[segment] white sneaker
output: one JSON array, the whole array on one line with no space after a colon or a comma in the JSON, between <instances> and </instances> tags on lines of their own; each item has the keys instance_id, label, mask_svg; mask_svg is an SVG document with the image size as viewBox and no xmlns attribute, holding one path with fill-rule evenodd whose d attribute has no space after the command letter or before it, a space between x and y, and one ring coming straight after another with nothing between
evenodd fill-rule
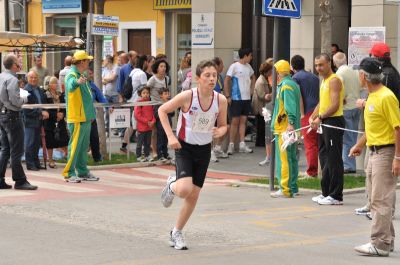
<instances>
[{"instance_id":1,"label":"white sneaker","mask_svg":"<svg viewBox=\"0 0 400 265\"><path fill-rule=\"evenodd\" d=\"M290 198L290 196L286 196L281 189L277 190L279 191L273 192L269 195L273 198Z\"/></svg>"},{"instance_id":2,"label":"white sneaker","mask_svg":"<svg viewBox=\"0 0 400 265\"><path fill-rule=\"evenodd\" d=\"M163 190L161 195L161 199L163 206L167 208L171 206L173 201L174 197L175 196L170 187L171 184L176 181L176 174L174 173L169 175L166 185Z\"/></svg>"},{"instance_id":3,"label":"white sneaker","mask_svg":"<svg viewBox=\"0 0 400 265\"><path fill-rule=\"evenodd\" d=\"M259 164L258 162L259 166L264 166L270 163L270 159L271 158L267 157L262 161L260 161Z\"/></svg>"},{"instance_id":4,"label":"white sneaker","mask_svg":"<svg viewBox=\"0 0 400 265\"><path fill-rule=\"evenodd\" d=\"M211 156L210 161L215 162L219 162L219 161L216 155L215 154L215 153L212 149L211 154Z\"/></svg>"},{"instance_id":5,"label":"white sneaker","mask_svg":"<svg viewBox=\"0 0 400 265\"><path fill-rule=\"evenodd\" d=\"M361 245L354 248L354 250L365 255L372 256L389 256L389 251L383 250L376 248L373 244L369 243L363 245Z\"/></svg>"},{"instance_id":6,"label":"white sneaker","mask_svg":"<svg viewBox=\"0 0 400 265\"><path fill-rule=\"evenodd\" d=\"M230 156L225 152L220 152L222 153L217 154L219 153L216 153L217 158L227 158Z\"/></svg>"},{"instance_id":7,"label":"white sneaker","mask_svg":"<svg viewBox=\"0 0 400 265\"><path fill-rule=\"evenodd\" d=\"M342 205L343 203L344 202L335 199L330 196L328 196L322 199L318 200L318 204L323 205Z\"/></svg>"},{"instance_id":8,"label":"white sneaker","mask_svg":"<svg viewBox=\"0 0 400 265\"><path fill-rule=\"evenodd\" d=\"M244 142L241 142L239 146L239 152L242 153L251 153L254 151L248 147Z\"/></svg>"},{"instance_id":9,"label":"white sneaker","mask_svg":"<svg viewBox=\"0 0 400 265\"><path fill-rule=\"evenodd\" d=\"M318 201L324 198L325 198L321 193L320 195L312 197L312 201L318 203Z\"/></svg>"},{"instance_id":10,"label":"white sneaker","mask_svg":"<svg viewBox=\"0 0 400 265\"><path fill-rule=\"evenodd\" d=\"M227 152L228 155L232 155L234 152L234 143L229 143L228 149Z\"/></svg>"},{"instance_id":11,"label":"white sneaker","mask_svg":"<svg viewBox=\"0 0 400 265\"><path fill-rule=\"evenodd\" d=\"M182 231L174 231L176 232L170 231L170 237L169 244L172 248L173 247L178 250L186 250L188 249L183 236Z\"/></svg>"},{"instance_id":12,"label":"white sneaker","mask_svg":"<svg viewBox=\"0 0 400 265\"><path fill-rule=\"evenodd\" d=\"M355 214L358 215L368 215L366 214L370 212L370 211L369 207L366 206L368 205L364 206L360 208L355 209Z\"/></svg>"}]
</instances>

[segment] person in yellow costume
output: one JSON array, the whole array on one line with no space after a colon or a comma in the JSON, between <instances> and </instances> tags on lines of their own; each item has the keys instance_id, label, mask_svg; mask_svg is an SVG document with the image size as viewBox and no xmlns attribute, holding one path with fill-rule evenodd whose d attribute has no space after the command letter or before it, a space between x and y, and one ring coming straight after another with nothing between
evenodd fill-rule
<instances>
[{"instance_id":1,"label":"person in yellow costume","mask_svg":"<svg viewBox=\"0 0 400 265\"><path fill-rule=\"evenodd\" d=\"M90 173L87 167L87 162L88 158L87 151L89 146L90 140L91 123L96 117L95 111L92 98L92 94L89 82L85 74L87 75L86 71L89 69L89 64L93 57L88 55L85 51L77 51L73 56L72 66L68 74L65 79L65 84L67 123L70 134L70 138L68 146L68 160L66 166L63 171L63 175L66 182L79 183L83 180L92 181L97 181L100 179Z\"/></svg>"},{"instance_id":2,"label":"person in yellow costume","mask_svg":"<svg viewBox=\"0 0 400 265\"><path fill-rule=\"evenodd\" d=\"M301 95L299 86L292 78L290 74L290 66L288 61L281 60L274 64L278 76L277 97L276 95L274 110L271 125L272 132L275 134L275 145L276 149L275 153L276 161L276 174L279 184L279 190L270 194L272 198L282 197L291 197L298 192L297 180L298 176L298 162L296 154L297 144L295 143L287 146L285 150L281 148L284 141L282 133L291 132L300 128L300 101Z\"/></svg>"}]
</instances>

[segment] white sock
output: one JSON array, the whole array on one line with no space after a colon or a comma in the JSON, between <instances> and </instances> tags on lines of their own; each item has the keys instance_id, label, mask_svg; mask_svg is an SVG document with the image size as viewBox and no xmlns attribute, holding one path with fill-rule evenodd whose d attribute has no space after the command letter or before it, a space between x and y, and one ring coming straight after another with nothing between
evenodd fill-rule
<instances>
[{"instance_id":1,"label":"white sock","mask_svg":"<svg viewBox=\"0 0 400 265\"><path fill-rule=\"evenodd\" d=\"M243 141L239 143L241 144L239 145L245 145L245 142Z\"/></svg>"},{"instance_id":2,"label":"white sock","mask_svg":"<svg viewBox=\"0 0 400 265\"><path fill-rule=\"evenodd\" d=\"M181 231L179 230L175 227L174 227L172 231L172 234L174 234L178 231Z\"/></svg>"}]
</instances>

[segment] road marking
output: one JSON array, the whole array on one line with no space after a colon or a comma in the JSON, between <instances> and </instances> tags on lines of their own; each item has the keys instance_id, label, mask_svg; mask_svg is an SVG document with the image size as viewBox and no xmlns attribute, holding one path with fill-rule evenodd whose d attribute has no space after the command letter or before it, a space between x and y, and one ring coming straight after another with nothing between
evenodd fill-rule
<instances>
[{"instance_id":1,"label":"road marking","mask_svg":"<svg viewBox=\"0 0 400 265\"><path fill-rule=\"evenodd\" d=\"M167 180L157 178L141 177L143 176L132 175L125 173L120 173L113 171L100 170L96 170L94 174L95 175L101 177L117 177L122 179L133 180L151 182L156 182L165 183L166 181ZM99 180L102 181L102 179Z\"/></svg>"},{"instance_id":2,"label":"road marking","mask_svg":"<svg viewBox=\"0 0 400 265\"><path fill-rule=\"evenodd\" d=\"M34 195L34 193L25 192L21 191L9 190L4 190L0 191L0 197L12 197L25 196Z\"/></svg>"},{"instance_id":3,"label":"road marking","mask_svg":"<svg viewBox=\"0 0 400 265\"><path fill-rule=\"evenodd\" d=\"M120 188L131 189L145 190L160 189L160 191L162 187L160 186L151 185L141 184L137 184L122 182L118 182L106 180L100 180L102 181L98 183L101 185L104 184L108 186L116 187Z\"/></svg>"},{"instance_id":4,"label":"road marking","mask_svg":"<svg viewBox=\"0 0 400 265\"><path fill-rule=\"evenodd\" d=\"M170 170L158 167L157 168L157 169L150 167L146 167L142 168L136 168L133 170L138 171L139 171L151 174L155 174L157 172L156 174L158 175L163 175L168 176L173 173L175 173L175 170Z\"/></svg>"},{"instance_id":5,"label":"road marking","mask_svg":"<svg viewBox=\"0 0 400 265\"><path fill-rule=\"evenodd\" d=\"M303 206L298 206L300 207L288 207L276 208L254 209L250 210L234 211L218 212L214 213L210 213L201 215L203 217L221 216L234 215L244 215L242 214L261 216L268 214L273 214L275 215L279 213L279 214L292 213L300 213L315 212L319 208Z\"/></svg>"},{"instance_id":6,"label":"road marking","mask_svg":"<svg viewBox=\"0 0 400 265\"><path fill-rule=\"evenodd\" d=\"M33 183L39 187L39 188L55 190L59 191L75 193L90 192L99 192L103 191L103 190L88 188L83 187L79 187L80 184L71 184L65 185L46 182L36 181Z\"/></svg>"}]
</instances>

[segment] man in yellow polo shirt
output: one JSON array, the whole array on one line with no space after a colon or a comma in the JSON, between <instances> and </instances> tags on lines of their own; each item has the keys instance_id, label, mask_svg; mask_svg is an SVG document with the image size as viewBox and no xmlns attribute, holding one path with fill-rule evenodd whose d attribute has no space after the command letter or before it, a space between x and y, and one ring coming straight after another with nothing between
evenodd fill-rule
<instances>
[{"instance_id":1,"label":"man in yellow polo shirt","mask_svg":"<svg viewBox=\"0 0 400 265\"><path fill-rule=\"evenodd\" d=\"M394 239L395 237L392 219L393 203L395 196L397 179L400 174L400 116L399 103L393 92L382 84L382 66L379 61L373 58L366 58L361 61L359 76L362 86L367 88L369 93L364 112L365 124L365 134L350 151L350 156L359 156L363 148L366 144L369 149L370 155L366 172L368 183L371 189L371 212L372 216L371 239L369 243L356 247L355 250L360 253L373 256L388 256L390 251L394 251Z\"/></svg>"},{"instance_id":2,"label":"man in yellow polo shirt","mask_svg":"<svg viewBox=\"0 0 400 265\"><path fill-rule=\"evenodd\" d=\"M322 175L321 184L322 194L311 199L321 205L339 205L343 204L343 173L344 173L342 156L343 142L343 138L344 130L333 128L322 126L322 134L319 134L319 158L322 171ZM328 54L322 54L315 57L315 66L316 70L323 79L320 88L320 100L309 120L310 125L313 129L317 130L321 124L343 128L345 127L345 121L343 114L344 87L342 82L338 76L332 72L331 65L331 60Z\"/></svg>"}]
</instances>

